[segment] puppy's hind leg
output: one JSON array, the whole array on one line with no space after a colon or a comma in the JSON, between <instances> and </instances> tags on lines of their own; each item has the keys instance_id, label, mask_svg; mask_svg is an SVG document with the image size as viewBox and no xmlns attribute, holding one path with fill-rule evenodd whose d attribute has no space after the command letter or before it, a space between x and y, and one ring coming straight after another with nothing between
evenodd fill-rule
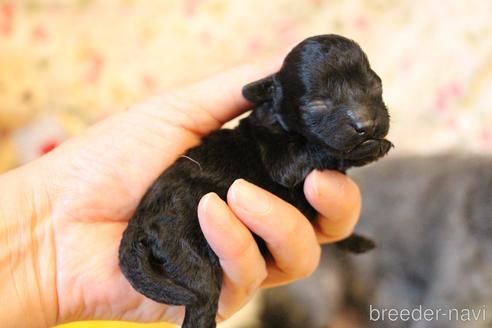
<instances>
[{"instance_id":1,"label":"puppy's hind leg","mask_svg":"<svg viewBox=\"0 0 492 328\"><path fill-rule=\"evenodd\" d=\"M162 270L160 270L156 264L156 259L151 248L156 248L156 243L149 240L149 233L144 232L141 228L130 223L123 235L119 250L119 262L122 272L134 289L157 302L173 305L186 305L194 303L198 301L198 296L188 288L179 285Z\"/></svg>"},{"instance_id":2,"label":"puppy's hind leg","mask_svg":"<svg viewBox=\"0 0 492 328\"><path fill-rule=\"evenodd\" d=\"M203 304L191 305L186 306L185 318L181 327L184 328L216 328L216 315L218 308L218 303L219 293L217 293L217 296L214 296L207 300L207 303Z\"/></svg>"},{"instance_id":3,"label":"puppy's hind leg","mask_svg":"<svg viewBox=\"0 0 492 328\"><path fill-rule=\"evenodd\" d=\"M199 228L195 229L198 234L176 237L177 227L173 226L172 222L183 222L162 216L146 217L145 222L131 221L121 240L119 257L121 270L132 286L139 292L155 301L171 305L182 305L186 307L185 319L182 328L207 328L216 326L215 320L222 281L222 272L218 258L209 247ZM187 229L188 233L193 232Z\"/></svg>"},{"instance_id":4,"label":"puppy's hind leg","mask_svg":"<svg viewBox=\"0 0 492 328\"><path fill-rule=\"evenodd\" d=\"M211 249L209 249L210 266L204 267L202 272L197 274L195 281L195 288L203 292L199 296L199 301L193 304L186 306L185 316L182 328L212 328L216 327L216 319L221 288L223 278L222 274L222 270L218 259Z\"/></svg>"}]
</instances>

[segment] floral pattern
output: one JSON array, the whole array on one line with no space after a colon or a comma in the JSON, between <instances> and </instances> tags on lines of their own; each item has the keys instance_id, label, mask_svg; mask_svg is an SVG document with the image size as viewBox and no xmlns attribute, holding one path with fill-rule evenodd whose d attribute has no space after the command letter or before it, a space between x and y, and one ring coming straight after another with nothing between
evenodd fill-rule
<instances>
[{"instance_id":1,"label":"floral pattern","mask_svg":"<svg viewBox=\"0 0 492 328\"><path fill-rule=\"evenodd\" d=\"M411 1L367 0L280 0L266 1L188 0L178 1L80 0L74 1L48 0L0 1L0 172L36 158L69 137L78 134L91 124L113 112L124 109L139 100L170 87L189 82L272 51L294 44L308 36L325 33L338 33L354 39L366 50L373 66L384 81L384 95L392 116L391 138L399 152L428 153L442 151L492 152L492 2L487 0L415 0Z\"/></svg>"}]
</instances>

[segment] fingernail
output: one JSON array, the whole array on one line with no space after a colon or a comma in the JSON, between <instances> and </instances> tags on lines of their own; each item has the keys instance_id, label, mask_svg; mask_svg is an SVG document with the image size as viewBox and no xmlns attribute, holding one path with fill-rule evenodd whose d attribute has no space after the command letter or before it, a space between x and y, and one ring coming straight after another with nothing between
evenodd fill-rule
<instances>
[{"instance_id":1,"label":"fingernail","mask_svg":"<svg viewBox=\"0 0 492 328\"><path fill-rule=\"evenodd\" d=\"M319 196L320 192L319 188L318 187L319 175L319 171L315 170L312 173L312 175L313 183L311 183L311 187L313 191L316 196Z\"/></svg>"},{"instance_id":2,"label":"fingernail","mask_svg":"<svg viewBox=\"0 0 492 328\"><path fill-rule=\"evenodd\" d=\"M216 193L209 193L202 197L203 208L207 218L216 222L220 224L226 224L230 222L230 218L229 213L225 210L223 202L220 198Z\"/></svg>"},{"instance_id":3,"label":"fingernail","mask_svg":"<svg viewBox=\"0 0 492 328\"><path fill-rule=\"evenodd\" d=\"M322 196L321 193L325 194L329 193L330 194L340 192L343 190L346 182L346 176L338 172L332 171L326 171L322 173L318 171L314 171L313 174L314 176L313 190L317 196ZM319 188L320 185L323 185L323 188Z\"/></svg>"},{"instance_id":4,"label":"fingernail","mask_svg":"<svg viewBox=\"0 0 492 328\"><path fill-rule=\"evenodd\" d=\"M266 195L262 194L259 188L248 182L242 179L238 179L232 184L231 189L231 195L235 203L247 211L257 214L263 214L268 212L271 208L271 203Z\"/></svg>"}]
</instances>

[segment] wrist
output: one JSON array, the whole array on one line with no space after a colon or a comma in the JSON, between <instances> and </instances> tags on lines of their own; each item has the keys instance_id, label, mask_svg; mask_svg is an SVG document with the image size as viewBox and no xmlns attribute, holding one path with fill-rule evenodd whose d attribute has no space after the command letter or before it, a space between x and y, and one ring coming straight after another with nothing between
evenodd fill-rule
<instances>
[{"instance_id":1,"label":"wrist","mask_svg":"<svg viewBox=\"0 0 492 328\"><path fill-rule=\"evenodd\" d=\"M0 232L0 309L0 322L8 327L49 327L56 324L58 310L56 280L56 263L53 228L49 198L45 190L45 185L41 176L36 174L36 162L9 172L0 176Z\"/></svg>"}]
</instances>

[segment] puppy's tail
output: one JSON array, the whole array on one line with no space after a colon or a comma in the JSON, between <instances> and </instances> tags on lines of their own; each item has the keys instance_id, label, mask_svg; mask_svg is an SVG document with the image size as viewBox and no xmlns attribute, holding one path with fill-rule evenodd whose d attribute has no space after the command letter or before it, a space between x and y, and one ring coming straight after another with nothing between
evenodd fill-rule
<instances>
[{"instance_id":1,"label":"puppy's tail","mask_svg":"<svg viewBox=\"0 0 492 328\"><path fill-rule=\"evenodd\" d=\"M123 235L119 250L119 262L122 272L134 289L149 298L160 303L172 305L189 305L194 304L198 301L198 297L193 292L186 288L177 284L168 277L165 272L156 265L148 240L150 236L146 236L144 231L138 227L130 223Z\"/></svg>"}]
</instances>

